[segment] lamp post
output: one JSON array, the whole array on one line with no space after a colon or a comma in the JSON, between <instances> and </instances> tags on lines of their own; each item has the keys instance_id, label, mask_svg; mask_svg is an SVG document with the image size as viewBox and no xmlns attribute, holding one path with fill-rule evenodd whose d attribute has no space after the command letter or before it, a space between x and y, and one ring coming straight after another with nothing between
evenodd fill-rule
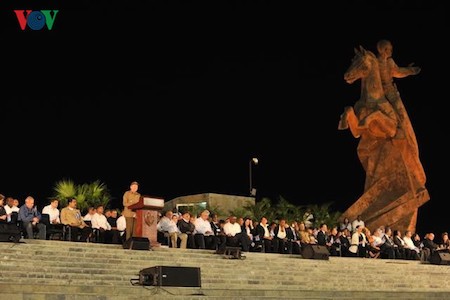
<instances>
[{"instance_id":1,"label":"lamp post","mask_svg":"<svg viewBox=\"0 0 450 300\"><path fill-rule=\"evenodd\" d=\"M249 190L250 196L255 196L256 194L256 189L253 188L252 179L252 168L253 164L256 165L258 164L258 159L254 157L249 162Z\"/></svg>"}]
</instances>

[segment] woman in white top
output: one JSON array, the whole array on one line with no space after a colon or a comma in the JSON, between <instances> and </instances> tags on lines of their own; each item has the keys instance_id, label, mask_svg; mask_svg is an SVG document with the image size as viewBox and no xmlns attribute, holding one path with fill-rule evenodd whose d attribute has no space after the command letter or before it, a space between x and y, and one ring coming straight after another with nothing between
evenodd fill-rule
<instances>
[{"instance_id":1,"label":"woman in white top","mask_svg":"<svg viewBox=\"0 0 450 300\"><path fill-rule=\"evenodd\" d=\"M360 240L360 236L362 232L362 227L359 225L357 225L354 232L353 233L351 239L351 245L349 248L350 256L352 256L357 257L358 255L359 244Z\"/></svg>"}]
</instances>

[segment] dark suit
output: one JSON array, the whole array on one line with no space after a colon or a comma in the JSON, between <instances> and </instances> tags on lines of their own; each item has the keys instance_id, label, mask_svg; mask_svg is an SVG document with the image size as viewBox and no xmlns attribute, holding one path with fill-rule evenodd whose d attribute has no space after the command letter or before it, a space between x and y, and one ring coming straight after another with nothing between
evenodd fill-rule
<instances>
[{"instance_id":1,"label":"dark suit","mask_svg":"<svg viewBox=\"0 0 450 300\"><path fill-rule=\"evenodd\" d=\"M183 233L187 234L188 238L187 241L187 247L193 249L195 249L196 248L194 236L195 226L194 224L190 222L183 219L183 218L179 220L178 219L177 225L181 233Z\"/></svg>"},{"instance_id":2,"label":"dark suit","mask_svg":"<svg viewBox=\"0 0 450 300\"><path fill-rule=\"evenodd\" d=\"M265 232L263 225L259 224L258 224L256 228L256 231L258 235L260 240L262 243L264 252L272 252L273 243L271 239L264 238ZM268 227L267 223L266 225L265 224L266 228Z\"/></svg>"},{"instance_id":3,"label":"dark suit","mask_svg":"<svg viewBox=\"0 0 450 300\"><path fill-rule=\"evenodd\" d=\"M423 241L423 246L424 248L428 248L430 250L430 254L431 254L435 251L437 250L438 246L434 241L427 238L426 237Z\"/></svg>"},{"instance_id":4,"label":"dark suit","mask_svg":"<svg viewBox=\"0 0 450 300\"><path fill-rule=\"evenodd\" d=\"M226 243L227 239L225 234L224 233L221 229L219 223L214 223L212 220L211 223L211 227L213 230L217 242L218 248L220 251L224 251L226 247Z\"/></svg>"},{"instance_id":5,"label":"dark suit","mask_svg":"<svg viewBox=\"0 0 450 300\"><path fill-rule=\"evenodd\" d=\"M383 258L394 259L396 258L396 251L395 244L392 238L388 236L385 234L382 239L383 239L384 243L380 246L381 254Z\"/></svg>"},{"instance_id":6,"label":"dark suit","mask_svg":"<svg viewBox=\"0 0 450 300\"><path fill-rule=\"evenodd\" d=\"M280 225L277 225L274 230L275 238L274 236L273 244L274 252L278 254L278 252L283 254L286 253L292 254L294 235L293 230L289 227L285 227L284 229L286 233L286 237L282 239L278 237L278 234L281 229L280 230Z\"/></svg>"},{"instance_id":7,"label":"dark suit","mask_svg":"<svg viewBox=\"0 0 450 300\"><path fill-rule=\"evenodd\" d=\"M326 245L328 242L328 237L326 233L321 230L319 230L317 234L317 244L319 245L326 246Z\"/></svg>"},{"instance_id":8,"label":"dark suit","mask_svg":"<svg viewBox=\"0 0 450 300\"><path fill-rule=\"evenodd\" d=\"M12 223L13 222L7 222L7 220L0 220L0 241L1 241L3 237L8 241L12 241L16 243L19 242L20 238L21 238L21 234L16 222ZM0 205L0 216L6 215L6 211L4 207Z\"/></svg>"},{"instance_id":9,"label":"dark suit","mask_svg":"<svg viewBox=\"0 0 450 300\"><path fill-rule=\"evenodd\" d=\"M341 244L341 255L344 256L350 256L349 251L349 249L351 245L351 243L348 237L343 235L342 234L339 238L339 240Z\"/></svg>"}]
</instances>

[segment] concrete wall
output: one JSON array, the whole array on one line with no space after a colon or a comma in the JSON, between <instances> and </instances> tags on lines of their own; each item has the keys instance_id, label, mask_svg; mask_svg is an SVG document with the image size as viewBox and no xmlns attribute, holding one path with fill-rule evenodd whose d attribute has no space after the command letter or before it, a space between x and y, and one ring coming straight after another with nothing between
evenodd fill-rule
<instances>
[{"instance_id":1,"label":"concrete wall","mask_svg":"<svg viewBox=\"0 0 450 300\"><path fill-rule=\"evenodd\" d=\"M171 210L177 207L177 204L193 204L205 202L207 207L214 208L218 209L226 215L219 217L227 217L232 210L242 207L250 205L255 205L255 198L251 197L232 195L221 194L211 193L204 193L202 194L190 195L178 197L171 200L165 202L164 210Z\"/></svg>"}]
</instances>

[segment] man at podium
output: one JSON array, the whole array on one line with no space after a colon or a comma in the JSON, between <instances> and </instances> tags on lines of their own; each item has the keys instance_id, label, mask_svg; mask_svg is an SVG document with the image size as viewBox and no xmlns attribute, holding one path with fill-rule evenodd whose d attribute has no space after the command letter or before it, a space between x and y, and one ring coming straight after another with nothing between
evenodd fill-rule
<instances>
[{"instance_id":1,"label":"man at podium","mask_svg":"<svg viewBox=\"0 0 450 300\"><path fill-rule=\"evenodd\" d=\"M130 185L130 189L124 193L123 198L123 203L124 209L122 213L124 215L126 223L126 237L125 241L134 236L135 221L136 213L128 207L139 202L141 196L138 190L139 185L137 181L133 181Z\"/></svg>"}]
</instances>

